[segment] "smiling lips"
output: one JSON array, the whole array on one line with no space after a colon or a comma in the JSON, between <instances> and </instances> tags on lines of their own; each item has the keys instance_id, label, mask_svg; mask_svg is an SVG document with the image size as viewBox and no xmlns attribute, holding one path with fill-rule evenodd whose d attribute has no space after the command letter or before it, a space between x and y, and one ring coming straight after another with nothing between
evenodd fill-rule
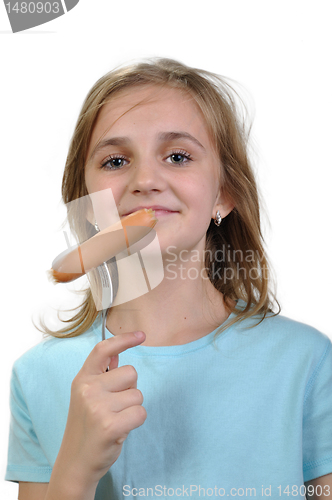
<instances>
[{"instance_id":1,"label":"smiling lips","mask_svg":"<svg viewBox=\"0 0 332 500\"><path fill-rule=\"evenodd\" d=\"M171 210L170 208L163 206L156 205L152 206L140 206L136 207L130 211L125 214L122 215L125 216L142 209L151 209L156 213L156 217L158 215L161 215L169 213L178 213L178 211Z\"/></svg>"}]
</instances>

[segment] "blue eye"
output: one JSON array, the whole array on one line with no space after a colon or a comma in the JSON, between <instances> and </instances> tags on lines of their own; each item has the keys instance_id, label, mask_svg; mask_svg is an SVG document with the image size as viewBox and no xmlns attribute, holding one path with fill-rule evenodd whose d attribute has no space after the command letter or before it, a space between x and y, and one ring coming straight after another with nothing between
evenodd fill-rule
<instances>
[{"instance_id":1,"label":"blue eye","mask_svg":"<svg viewBox=\"0 0 332 500\"><path fill-rule=\"evenodd\" d=\"M172 153L171 158L172 163L181 163L183 162L185 157L183 156L185 155L177 154L173 154Z\"/></svg>"},{"instance_id":2,"label":"blue eye","mask_svg":"<svg viewBox=\"0 0 332 500\"><path fill-rule=\"evenodd\" d=\"M167 159L170 158L171 163L179 165L179 164L183 164L186 163L192 159L190 154L184 151L174 151L173 153L169 155Z\"/></svg>"},{"instance_id":3,"label":"blue eye","mask_svg":"<svg viewBox=\"0 0 332 500\"><path fill-rule=\"evenodd\" d=\"M122 167L127 160L124 157L120 156L116 156L112 157L109 157L102 163L101 168L108 170L116 170Z\"/></svg>"},{"instance_id":4,"label":"blue eye","mask_svg":"<svg viewBox=\"0 0 332 500\"><path fill-rule=\"evenodd\" d=\"M117 168L122 166L123 162L123 159L121 158L116 158L114 159L113 159L109 161L112 166Z\"/></svg>"}]
</instances>

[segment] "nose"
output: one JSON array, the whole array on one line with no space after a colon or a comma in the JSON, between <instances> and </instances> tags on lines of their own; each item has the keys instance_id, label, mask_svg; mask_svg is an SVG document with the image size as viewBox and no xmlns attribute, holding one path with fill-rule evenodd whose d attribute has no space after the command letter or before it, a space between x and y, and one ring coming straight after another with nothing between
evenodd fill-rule
<instances>
[{"instance_id":1,"label":"nose","mask_svg":"<svg viewBox=\"0 0 332 500\"><path fill-rule=\"evenodd\" d=\"M162 169L158 161L146 157L139 160L141 161L136 161L134 165L132 165L130 179L128 185L130 192L138 194L138 193L145 194L149 192L155 192L162 191L165 187L166 183L164 178L162 174Z\"/></svg>"}]
</instances>

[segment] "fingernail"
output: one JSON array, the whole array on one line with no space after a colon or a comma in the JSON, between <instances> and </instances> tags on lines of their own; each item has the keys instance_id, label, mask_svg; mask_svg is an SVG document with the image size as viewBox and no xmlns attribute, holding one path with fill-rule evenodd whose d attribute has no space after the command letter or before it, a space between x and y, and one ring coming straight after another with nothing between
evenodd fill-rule
<instances>
[{"instance_id":1,"label":"fingernail","mask_svg":"<svg viewBox=\"0 0 332 500\"><path fill-rule=\"evenodd\" d=\"M142 340L144 337L144 333L140 331L136 331L138 332L134 332L134 334L138 339Z\"/></svg>"}]
</instances>

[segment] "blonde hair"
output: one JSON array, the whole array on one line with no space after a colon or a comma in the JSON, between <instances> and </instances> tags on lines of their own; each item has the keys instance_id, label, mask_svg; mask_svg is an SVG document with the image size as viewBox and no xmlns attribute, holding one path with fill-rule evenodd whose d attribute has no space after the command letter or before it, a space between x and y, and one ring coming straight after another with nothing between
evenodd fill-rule
<instances>
[{"instance_id":1,"label":"blonde hair","mask_svg":"<svg viewBox=\"0 0 332 500\"><path fill-rule=\"evenodd\" d=\"M179 89L188 93L194 98L204 117L220 158L222 173L222 188L231 198L235 207L222 222L222 226L217 227L212 220L207 232L205 258L205 265L208 270L209 279L216 289L223 294L226 306L231 311L236 313L235 318L225 326L249 317L258 316L260 323L268 313L277 314L281 311L271 288L271 277L270 268L263 244L258 190L248 154L248 140L250 129L246 124L239 107L243 102L225 78L204 70L189 67L172 59L155 58L125 67L118 68L108 73L98 80L87 95L78 118L70 145L62 182L62 199L65 204L88 194L85 182L85 168L91 136L101 107L119 92L143 85L161 85ZM71 337L81 335L93 324L99 313L96 309L90 288L85 291L84 300L73 317L64 321L68 325L57 331L52 331L41 321L43 333L58 337ZM242 298L246 303L244 310L234 310L233 301ZM74 220L68 212L68 220L73 232L79 232ZM87 224L85 236L90 238L93 226ZM223 258L220 262L215 256L223 248ZM276 303L279 311L273 313L273 308ZM226 277L230 271L232 278Z\"/></svg>"}]
</instances>

